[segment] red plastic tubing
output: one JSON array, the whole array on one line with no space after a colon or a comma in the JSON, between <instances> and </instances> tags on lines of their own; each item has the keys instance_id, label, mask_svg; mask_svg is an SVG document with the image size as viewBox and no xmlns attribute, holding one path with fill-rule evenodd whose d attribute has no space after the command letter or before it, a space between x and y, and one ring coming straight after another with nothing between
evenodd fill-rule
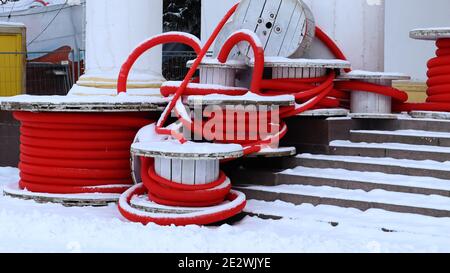
<instances>
[{"instance_id":1,"label":"red plastic tubing","mask_svg":"<svg viewBox=\"0 0 450 273\"><path fill-rule=\"evenodd\" d=\"M127 91L127 83L129 74L133 66L138 59L146 52L159 45L170 43L179 43L184 44L190 46L198 55L201 50L201 45L195 40L185 35L175 32L169 32L159 35L155 36L146 41L136 48L129 56L126 61L122 66L119 74L117 91L120 93Z\"/></svg>"},{"instance_id":2,"label":"red plastic tubing","mask_svg":"<svg viewBox=\"0 0 450 273\"><path fill-rule=\"evenodd\" d=\"M429 78L427 82L428 89L427 92L428 97L426 103L415 103L405 104L398 107L401 111L423 110L424 111L435 111L450 112L450 39L439 39L436 43L437 49L435 58L431 59L428 63L428 70L427 74Z\"/></svg>"},{"instance_id":3,"label":"red plastic tubing","mask_svg":"<svg viewBox=\"0 0 450 273\"><path fill-rule=\"evenodd\" d=\"M153 159L145 158L141 159L142 164L141 175L145 186L149 191L149 198L154 202L162 205L184 207L209 207L218 205L224 202L231 189L231 183L226 183L227 176L222 172L217 180L205 185L184 185L167 180L161 177L156 174ZM227 185L221 187L224 183Z\"/></svg>"},{"instance_id":4,"label":"red plastic tubing","mask_svg":"<svg viewBox=\"0 0 450 273\"><path fill-rule=\"evenodd\" d=\"M46 113L14 112L14 117L21 122L21 130L20 181L20 188L34 192L60 194L96 193L122 193L132 185L131 172L129 161L129 148L138 130L152 122L147 113L108 113L104 114Z\"/></svg>"},{"instance_id":5,"label":"red plastic tubing","mask_svg":"<svg viewBox=\"0 0 450 273\"><path fill-rule=\"evenodd\" d=\"M134 195L148 193L150 200L160 205L190 207L206 207L215 206L221 204L226 200L233 201L238 197L231 192L231 185L223 172L221 173L219 179L205 185L185 185L174 183L159 176L155 173L153 159L142 158L141 174L143 182L143 186L139 186L126 196L126 202L129 206ZM181 216L174 219L156 218L149 215L145 215L134 213L119 204L119 209L122 215L129 220L146 224L151 222L163 225L169 225L174 224L178 225L197 224L208 224L220 221L233 216L240 212L245 207L245 202L243 202L232 208L217 212L213 211L202 215L198 215L195 219ZM170 135L174 135L172 131L163 127L182 96L184 95L194 74L205 55L222 28L235 11L238 5L236 4L227 14L222 20L204 47L200 50L197 49L198 56L185 78L174 94L173 98L158 122L156 128L157 134ZM126 89L126 79L132 65L141 54L156 44L152 38L147 42L147 46L143 47L130 56L129 61L124 66L119 79L118 90L119 92ZM169 42L167 37L157 41L160 43ZM238 34L232 41L238 38L244 38L248 37ZM177 36L170 42L181 42ZM181 142L186 141L183 137L178 135ZM192 123L192 119L184 122Z\"/></svg>"}]
</instances>

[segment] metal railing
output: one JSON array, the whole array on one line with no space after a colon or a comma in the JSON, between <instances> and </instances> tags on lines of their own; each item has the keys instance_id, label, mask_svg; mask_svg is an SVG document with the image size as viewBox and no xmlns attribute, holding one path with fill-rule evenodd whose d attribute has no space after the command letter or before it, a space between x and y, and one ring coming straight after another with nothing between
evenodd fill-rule
<instances>
[{"instance_id":1,"label":"metal railing","mask_svg":"<svg viewBox=\"0 0 450 273\"><path fill-rule=\"evenodd\" d=\"M0 52L0 96L11 96L25 93L33 95L66 95L73 85L84 72L84 66L85 50L71 50L67 51L49 52L50 51L31 52ZM182 80L185 76L188 70L186 64L189 60L193 60L197 57L195 52L187 51L172 51L163 53L163 62L162 66L163 76L169 80Z\"/></svg>"},{"instance_id":2,"label":"metal railing","mask_svg":"<svg viewBox=\"0 0 450 273\"><path fill-rule=\"evenodd\" d=\"M187 69L186 64L189 60L194 60L197 56L195 52L189 51L167 51L163 53L163 76L168 80L183 80L188 71L188 67Z\"/></svg>"},{"instance_id":3,"label":"metal railing","mask_svg":"<svg viewBox=\"0 0 450 273\"><path fill-rule=\"evenodd\" d=\"M54 52L43 51L37 52L0 52L0 96L10 96L25 93L35 95L66 95L83 71L83 62L73 61L74 60L83 60L85 54L75 50L66 51L65 50Z\"/></svg>"}]
</instances>

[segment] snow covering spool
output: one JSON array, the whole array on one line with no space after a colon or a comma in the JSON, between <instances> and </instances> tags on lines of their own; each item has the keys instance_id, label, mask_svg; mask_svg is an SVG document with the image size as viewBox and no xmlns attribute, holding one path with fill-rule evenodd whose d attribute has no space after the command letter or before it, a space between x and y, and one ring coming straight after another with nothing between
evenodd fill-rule
<instances>
[{"instance_id":1,"label":"snow covering spool","mask_svg":"<svg viewBox=\"0 0 450 273\"><path fill-rule=\"evenodd\" d=\"M135 186L123 194L119 202L119 209L123 216L131 221L140 222L146 224L151 222L163 225L209 224L224 220L241 212L245 206L245 195L231 190L231 184L228 178L222 172L216 180L215 179L218 159L240 158L244 153L241 145L223 145L199 143L190 143L173 127L163 128L173 110L177 113L179 119L192 123L180 99L187 90L194 74L205 55L220 31L238 7L235 5L222 20L219 25L203 48L197 50L198 58L193 64L184 80L176 90L171 102L161 116L160 120L155 124L153 136L156 139L160 138L166 141L146 143L141 141L132 145L133 157L141 157L140 176L143 183ZM166 36L162 35L151 38L133 52L122 68L118 83L118 91L123 92L126 88L128 74L132 66L139 56L156 45L168 42L181 42L192 43L192 39L187 39L187 35ZM146 193L148 197L143 205L136 205L135 200ZM164 164L168 158L171 166ZM193 48L201 43L192 44ZM187 171L182 171L184 166ZM214 174L209 176L207 172Z\"/></svg>"},{"instance_id":2,"label":"snow covering spool","mask_svg":"<svg viewBox=\"0 0 450 273\"><path fill-rule=\"evenodd\" d=\"M129 148L137 131L143 126L154 122L154 118L149 112L156 110L152 102L141 101L138 105L135 99L124 96L109 99L105 101L101 98L89 97L47 97L19 96L2 102L2 108L7 109L14 112L14 117L21 122L21 130L20 180L19 185L12 185L5 188L5 194L24 199L31 199L41 202L52 202L75 206L105 205L111 202L117 202L121 194L133 185L130 173L129 160ZM157 101L153 98L148 101ZM158 101L163 104L162 100Z\"/></svg>"},{"instance_id":3,"label":"snow covering spool","mask_svg":"<svg viewBox=\"0 0 450 273\"><path fill-rule=\"evenodd\" d=\"M146 224L151 222L161 225L173 225L210 224L225 220L239 213L244 209L246 203L244 194L231 190L231 182L219 168L219 161L239 158L244 154L241 145L228 145L197 143L182 143L167 141L160 142L140 142L132 145L132 155L141 159L140 176L143 184L138 184L122 195L119 205L120 212L129 220Z\"/></svg>"}]
</instances>

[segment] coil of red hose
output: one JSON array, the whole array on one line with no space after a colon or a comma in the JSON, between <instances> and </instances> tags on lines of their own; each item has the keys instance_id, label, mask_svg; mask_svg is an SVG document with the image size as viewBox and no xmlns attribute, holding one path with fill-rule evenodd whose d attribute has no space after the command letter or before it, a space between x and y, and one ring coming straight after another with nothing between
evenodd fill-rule
<instances>
[{"instance_id":1,"label":"coil of red hose","mask_svg":"<svg viewBox=\"0 0 450 273\"><path fill-rule=\"evenodd\" d=\"M450 39L439 39L436 43L437 48L436 57L430 60L427 65L428 66L428 70L427 74L428 78L427 84L428 88L427 93L428 97L426 103L416 103L406 104L399 107L399 110L406 111L420 110L427 111L435 111L450 112Z\"/></svg>"},{"instance_id":2,"label":"coil of red hose","mask_svg":"<svg viewBox=\"0 0 450 273\"><path fill-rule=\"evenodd\" d=\"M219 179L205 185L185 185L167 180L161 177L156 174L153 160L148 158L142 158L142 165L141 174L144 184L149 191L149 196L150 200L162 205L180 207L209 207L218 205L224 202L226 197L231 189L231 184L223 172L221 172Z\"/></svg>"},{"instance_id":3,"label":"coil of red hose","mask_svg":"<svg viewBox=\"0 0 450 273\"><path fill-rule=\"evenodd\" d=\"M130 221L139 222L145 224L152 222L161 225L170 225L209 224L221 221L233 216L242 211L246 204L245 199L241 194L231 191L231 184L228 178L222 173L217 181L211 182L203 186L188 186L174 183L158 176L155 172L153 160L142 158L141 174L144 184L135 186L123 194L119 203L119 209L122 215ZM238 5L236 4L229 11L219 24L205 45L200 51L196 50L198 57L194 63L183 81L177 89L172 100L156 125L156 133L163 135L178 135L181 143L186 141L182 136L169 129L163 128L171 113L176 107L181 97L185 93L188 88L194 74L203 58L225 24L236 10ZM153 214L143 214L130 206L133 196L147 194L150 200L160 205L190 207L206 207L219 205L219 212L213 209L193 216L187 216L179 215L173 218L163 215L158 217ZM177 40L177 37L165 37L163 35L151 39L134 51L122 68L118 84L119 92L126 90L126 83L129 72L132 66L139 56L156 45L168 42L183 42L183 39ZM171 90L166 90L167 94L172 93ZM229 203L224 203L227 199ZM190 123L193 121L186 121Z\"/></svg>"},{"instance_id":4,"label":"coil of red hose","mask_svg":"<svg viewBox=\"0 0 450 273\"><path fill-rule=\"evenodd\" d=\"M20 181L20 187L33 192L57 194L102 193L123 193L132 185L131 172L129 161L129 148L138 130L152 122L148 113L42 113L21 112L15 112L14 117L21 122L21 130Z\"/></svg>"}]
</instances>

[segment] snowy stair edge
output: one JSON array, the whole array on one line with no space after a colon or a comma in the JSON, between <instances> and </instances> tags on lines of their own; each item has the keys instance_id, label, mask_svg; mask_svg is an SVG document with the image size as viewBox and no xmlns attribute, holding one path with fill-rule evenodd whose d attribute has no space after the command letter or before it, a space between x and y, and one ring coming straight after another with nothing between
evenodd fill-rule
<instances>
[{"instance_id":1,"label":"snowy stair edge","mask_svg":"<svg viewBox=\"0 0 450 273\"><path fill-rule=\"evenodd\" d=\"M386 165L400 167L405 168L425 170L434 171L441 171L450 172L450 162L441 162L430 160L416 160L406 159L384 158L365 157L359 156L350 156L328 155L299 154L294 158L299 159L308 159L326 161L331 161L335 162L338 161L347 163L351 163L386 166Z\"/></svg>"},{"instance_id":2,"label":"snowy stair edge","mask_svg":"<svg viewBox=\"0 0 450 273\"><path fill-rule=\"evenodd\" d=\"M415 145L429 146L446 147L450 147L450 133L443 132L439 132L420 130L402 130L390 131L376 130L372 131L360 130L351 130L350 133L350 141L357 143L363 142L372 143L397 143Z\"/></svg>"},{"instance_id":3,"label":"snowy stair edge","mask_svg":"<svg viewBox=\"0 0 450 273\"><path fill-rule=\"evenodd\" d=\"M363 134L384 135L404 136L419 137L431 137L442 138L446 138L450 139L450 133L443 132L439 132L420 130L397 130L393 131L383 130L351 130L350 133Z\"/></svg>"},{"instance_id":4,"label":"snowy stair edge","mask_svg":"<svg viewBox=\"0 0 450 273\"><path fill-rule=\"evenodd\" d=\"M364 211L371 209L381 209L389 211L405 213L419 214L437 217L450 217L450 198L440 196L393 192L382 190L375 190L368 192L361 190L351 190L325 186L315 187L317 186L290 185L283 185L279 186L244 186L235 188L242 191L251 199L270 201L279 200L298 205L302 204L323 205L328 205L358 209Z\"/></svg>"},{"instance_id":5,"label":"snowy stair edge","mask_svg":"<svg viewBox=\"0 0 450 273\"><path fill-rule=\"evenodd\" d=\"M344 182L350 183L354 182L364 184L374 184L374 188L377 186L394 186L419 189L433 190L446 192L446 196L450 196L450 180L441 179L432 177L414 176L382 173L380 172L355 171L343 169L327 168L312 168L299 166L295 168L288 169L276 174L283 176L281 177L292 176L300 178L309 178L329 180L333 180L337 182L346 183Z\"/></svg>"},{"instance_id":6,"label":"snowy stair edge","mask_svg":"<svg viewBox=\"0 0 450 273\"><path fill-rule=\"evenodd\" d=\"M335 227L343 225L348 226L357 226L369 229L376 229L385 232L396 232L416 234L431 234L434 236L439 236L448 237L444 234L436 232L436 225L445 228L450 228L450 223L447 222L448 218L437 218L420 215L412 215L375 209L364 212L351 208L343 208L334 206L322 205L315 207L309 204L295 205L291 203L280 201L270 202L254 200L249 200L246 207L245 212L251 215L261 216L273 219L287 218L288 219L301 219L302 221L327 223Z\"/></svg>"},{"instance_id":7,"label":"snowy stair edge","mask_svg":"<svg viewBox=\"0 0 450 273\"><path fill-rule=\"evenodd\" d=\"M349 148L374 149L384 149L404 151L415 152L441 153L449 154L449 161L450 159L450 147L435 146L429 145L420 145L400 143L389 142L383 143L359 142L354 142L346 140L336 140L330 142L330 147Z\"/></svg>"}]
</instances>

